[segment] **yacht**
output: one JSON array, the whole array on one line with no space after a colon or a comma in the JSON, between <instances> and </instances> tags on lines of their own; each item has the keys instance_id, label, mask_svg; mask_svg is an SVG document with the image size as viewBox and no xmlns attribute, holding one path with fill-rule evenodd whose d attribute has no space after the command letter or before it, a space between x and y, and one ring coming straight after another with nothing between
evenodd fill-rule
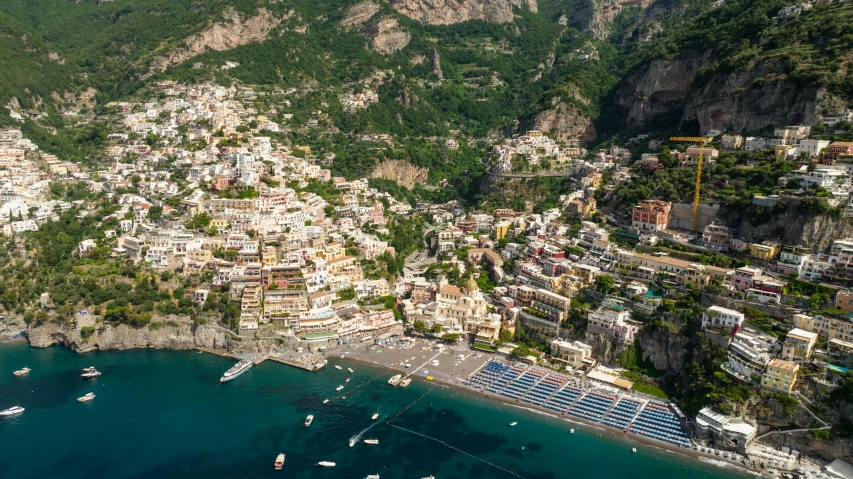
<instances>
[{"instance_id":1,"label":"yacht","mask_svg":"<svg viewBox=\"0 0 853 479\"><path fill-rule=\"evenodd\" d=\"M354 370L351 368L347 368L348 372L350 373L354 373Z\"/></svg>"},{"instance_id":2,"label":"yacht","mask_svg":"<svg viewBox=\"0 0 853 479\"><path fill-rule=\"evenodd\" d=\"M402 376L402 375L399 375L399 374L392 377L388 380L388 384L392 385L393 386L397 386Z\"/></svg>"},{"instance_id":3,"label":"yacht","mask_svg":"<svg viewBox=\"0 0 853 479\"><path fill-rule=\"evenodd\" d=\"M12 373L16 376L24 376L28 375L31 371L31 369L27 367L25 367Z\"/></svg>"},{"instance_id":4,"label":"yacht","mask_svg":"<svg viewBox=\"0 0 853 479\"><path fill-rule=\"evenodd\" d=\"M368 439L364 440L365 445L366 444L373 445L378 445L379 441L376 439Z\"/></svg>"},{"instance_id":5,"label":"yacht","mask_svg":"<svg viewBox=\"0 0 853 479\"><path fill-rule=\"evenodd\" d=\"M339 365L335 365L335 367L334 365L335 369L340 370L344 369Z\"/></svg>"},{"instance_id":6,"label":"yacht","mask_svg":"<svg viewBox=\"0 0 853 479\"><path fill-rule=\"evenodd\" d=\"M307 428L311 424L314 418L314 416L312 415L308 415L305 420L304 424Z\"/></svg>"},{"instance_id":7,"label":"yacht","mask_svg":"<svg viewBox=\"0 0 853 479\"><path fill-rule=\"evenodd\" d=\"M339 385L336 389L336 391L340 391L344 389L344 386L343 385Z\"/></svg>"},{"instance_id":8,"label":"yacht","mask_svg":"<svg viewBox=\"0 0 853 479\"><path fill-rule=\"evenodd\" d=\"M333 462L326 461L322 461L317 464L324 467L335 467L336 464Z\"/></svg>"},{"instance_id":9,"label":"yacht","mask_svg":"<svg viewBox=\"0 0 853 479\"><path fill-rule=\"evenodd\" d=\"M248 360L241 360L224 373L220 380L220 384L221 383L227 382L235 379L244 373L253 366L252 361Z\"/></svg>"},{"instance_id":10,"label":"yacht","mask_svg":"<svg viewBox=\"0 0 853 479\"><path fill-rule=\"evenodd\" d=\"M409 385L411 383L412 379L408 378L404 378L406 379L402 379L399 384L399 387L405 387Z\"/></svg>"},{"instance_id":11,"label":"yacht","mask_svg":"<svg viewBox=\"0 0 853 479\"><path fill-rule=\"evenodd\" d=\"M0 411L0 416L10 416L22 413L26 410L25 409L19 406L16 406Z\"/></svg>"},{"instance_id":12,"label":"yacht","mask_svg":"<svg viewBox=\"0 0 853 479\"><path fill-rule=\"evenodd\" d=\"M77 400L80 402L87 402L92 400L96 397L95 396L94 394L90 392L81 397L80 396Z\"/></svg>"},{"instance_id":13,"label":"yacht","mask_svg":"<svg viewBox=\"0 0 853 479\"><path fill-rule=\"evenodd\" d=\"M285 454L283 453L279 453L276 459L274 464L275 470L281 470L284 464L285 460Z\"/></svg>"},{"instance_id":14,"label":"yacht","mask_svg":"<svg viewBox=\"0 0 853 479\"><path fill-rule=\"evenodd\" d=\"M84 373L80 376L86 379L99 377L102 373L96 370L95 367L89 367L83 369Z\"/></svg>"},{"instance_id":15,"label":"yacht","mask_svg":"<svg viewBox=\"0 0 853 479\"><path fill-rule=\"evenodd\" d=\"M371 419L375 421L379 416L379 415L380 414L376 413L372 415Z\"/></svg>"}]
</instances>

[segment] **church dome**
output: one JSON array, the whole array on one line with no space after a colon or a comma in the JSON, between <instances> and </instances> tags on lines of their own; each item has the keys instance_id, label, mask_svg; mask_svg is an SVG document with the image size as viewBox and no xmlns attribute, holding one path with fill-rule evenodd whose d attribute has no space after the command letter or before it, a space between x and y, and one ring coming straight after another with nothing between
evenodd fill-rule
<instances>
[{"instance_id":1,"label":"church dome","mask_svg":"<svg viewBox=\"0 0 853 479\"><path fill-rule=\"evenodd\" d=\"M479 290L479 287L477 283L473 278L469 278L465 283L465 289L469 291L475 291Z\"/></svg>"}]
</instances>

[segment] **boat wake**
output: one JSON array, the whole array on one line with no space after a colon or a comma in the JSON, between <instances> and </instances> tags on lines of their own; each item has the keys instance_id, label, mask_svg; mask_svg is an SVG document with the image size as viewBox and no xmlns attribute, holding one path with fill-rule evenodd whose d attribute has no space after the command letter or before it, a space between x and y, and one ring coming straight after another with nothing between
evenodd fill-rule
<instances>
[{"instance_id":1,"label":"boat wake","mask_svg":"<svg viewBox=\"0 0 853 479\"><path fill-rule=\"evenodd\" d=\"M352 447L361 440L365 433L378 424L380 421L386 419L383 416L379 421L375 422L365 429L350 438L349 443L350 447Z\"/></svg>"}]
</instances>

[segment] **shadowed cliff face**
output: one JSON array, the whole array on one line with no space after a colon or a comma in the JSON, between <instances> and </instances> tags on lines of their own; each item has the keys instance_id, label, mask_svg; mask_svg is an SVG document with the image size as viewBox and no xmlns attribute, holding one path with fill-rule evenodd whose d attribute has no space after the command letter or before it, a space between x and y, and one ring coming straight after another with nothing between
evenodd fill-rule
<instances>
[{"instance_id":1,"label":"shadowed cliff face","mask_svg":"<svg viewBox=\"0 0 853 479\"><path fill-rule=\"evenodd\" d=\"M392 6L401 13L413 19L426 24L437 25L446 25L475 20L480 20L492 23L507 23L512 21L513 15L512 8L517 7L521 8L525 7L536 13L538 7L536 0L392 0Z\"/></svg>"}]
</instances>

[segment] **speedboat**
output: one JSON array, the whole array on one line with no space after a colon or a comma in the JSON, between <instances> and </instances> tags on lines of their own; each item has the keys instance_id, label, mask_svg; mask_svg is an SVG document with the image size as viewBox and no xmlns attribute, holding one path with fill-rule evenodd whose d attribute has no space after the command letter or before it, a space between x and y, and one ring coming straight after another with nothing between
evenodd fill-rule
<instances>
[{"instance_id":1,"label":"speedboat","mask_svg":"<svg viewBox=\"0 0 853 479\"><path fill-rule=\"evenodd\" d=\"M373 474L366 476L366 478L364 479L380 479L380 476L377 474Z\"/></svg>"},{"instance_id":2,"label":"speedboat","mask_svg":"<svg viewBox=\"0 0 853 479\"><path fill-rule=\"evenodd\" d=\"M379 441L376 439L366 439L363 441L365 444L374 445L378 445Z\"/></svg>"},{"instance_id":3,"label":"speedboat","mask_svg":"<svg viewBox=\"0 0 853 479\"><path fill-rule=\"evenodd\" d=\"M84 373L80 376L86 379L99 377L102 373L96 370L95 367L89 367L83 369Z\"/></svg>"},{"instance_id":4,"label":"speedboat","mask_svg":"<svg viewBox=\"0 0 853 479\"><path fill-rule=\"evenodd\" d=\"M514 422L510 423L510 426L513 426L517 425L517 422Z\"/></svg>"},{"instance_id":5,"label":"speedboat","mask_svg":"<svg viewBox=\"0 0 853 479\"><path fill-rule=\"evenodd\" d=\"M349 447L353 447L357 442L358 440L356 436L353 436L349 441Z\"/></svg>"},{"instance_id":6,"label":"speedboat","mask_svg":"<svg viewBox=\"0 0 853 479\"><path fill-rule=\"evenodd\" d=\"M336 464L333 462L326 461L322 461L318 463L319 466L328 467L335 467Z\"/></svg>"},{"instance_id":7,"label":"speedboat","mask_svg":"<svg viewBox=\"0 0 853 479\"><path fill-rule=\"evenodd\" d=\"M340 391L344 389L344 386L343 385L339 385L336 389L336 391Z\"/></svg>"},{"instance_id":8,"label":"speedboat","mask_svg":"<svg viewBox=\"0 0 853 479\"><path fill-rule=\"evenodd\" d=\"M375 421L378 417L379 415L380 414L376 413L372 415L371 419Z\"/></svg>"},{"instance_id":9,"label":"speedboat","mask_svg":"<svg viewBox=\"0 0 853 479\"><path fill-rule=\"evenodd\" d=\"M354 370L351 368L347 368L348 372L350 373L354 373ZM378 476L377 477L378 479Z\"/></svg>"},{"instance_id":10,"label":"speedboat","mask_svg":"<svg viewBox=\"0 0 853 479\"><path fill-rule=\"evenodd\" d=\"M79 398L77 400L80 402L87 402L93 400L96 396L92 393L90 392Z\"/></svg>"},{"instance_id":11,"label":"speedboat","mask_svg":"<svg viewBox=\"0 0 853 479\"><path fill-rule=\"evenodd\" d=\"M335 369L340 370L344 369L339 365L335 365L335 367L334 365Z\"/></svg>"},{"instance_id":12,"label":"speedboat","mask_svg":"<svg viewBox=\"0 0 853 479\"><path fill-rule=\"evenodd\" d=\"M329 399L325 399L323 402L323 404L327 404L329 401Z\"/></svg>"},{"instance_id":13,"label":"speedboat","mask_svg":"<svg viewBox=\"0 0 853 479\"><path fill-rule=\"evenodd\" d=\"M400 387L405 387L409 385L412 381L410 378L405 378L400 381L398 385Z\"/></svg>"},{"instance_id":14,"label":"speedboat","mask_svg":"<svg viewBox=\"0 0 853 479\"><path fill-rule=\"evenodd\" d=\"M18 406L13 406L13 407L0 411L0 416L10 416L20 414L24 412L25 408Z\"/></svg>"},{"instance_id":15,"label":"speedboat","mask_svg":"<svg viewBox=\"0 0 853 479\"><path fill-rule=\"evenodd\" d=\"M305 420L304 424L307 428L311 424L314 418L314 416L312 415L308 415Z\"/></svg>"},{"instance_id":16,"label":"speedboat","mask_svg":"<svg viewBox=\"0 0 853 479\"><path fill-rule=\"evenodd\" d=\"M285 454L283 453L279 453L276 459L274 464L275 470L281 470L284 464L285 460Z\"/></svg>"},{"instance_id":17,"label":"speedboat","mask_svg":"<svg viewBox=\"0 0 853 479\"><path fill-rule=\"evenodd\" d=\"M31 371L31 369L27 367L25 367L12 373L16 376L24 376L28 375Z\"/></svg>"},{"instance_id":18,"label":"speedboat","mask_svg":"<svg viewBox=\"0 0 853 479\"><path fill-rule=\"evenodd\" d=\"M636 448L632 448L632 453L637 453L637 449Z\"/></svg>"},{"instance_id":19,"label":"speedboat","mask_svg":"<svg viewBox=\"0 0 853 479\"><path fill-rule=\"evenodd\" d=\"M399 375L399 374L392 377L388 380L388 384L393 386L397 386L402 376L402 375Z\"/></svg>"},{"instance_id":20,"label":"speedboat","mask_svg":"<svg viewBox=\"0 0 853 479\"><path fill-rule=\"evenodd\" d=\"M235 379L244 373L253 366L252 361L248 360L241 360L227 371L223 375L220 380L220 384L221 383L227 382Z\"/></svg>"}]
</instances>

